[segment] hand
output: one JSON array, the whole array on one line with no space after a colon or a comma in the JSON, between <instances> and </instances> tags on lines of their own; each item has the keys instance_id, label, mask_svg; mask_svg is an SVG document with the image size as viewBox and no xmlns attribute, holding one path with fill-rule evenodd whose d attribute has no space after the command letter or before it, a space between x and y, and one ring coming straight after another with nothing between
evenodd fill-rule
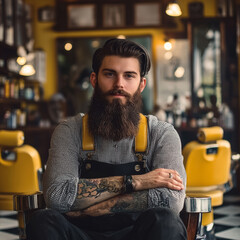
<instances>
[{"instance_id":1,"label":"hand","mask_svg":"<svg viewBox=\"0 0 240 240\"><path fill-rule=\"evenodd\" d=\"M168 188L174 190L180 190L184 189L183 183L181 178L178 172L174 170L170 169L159 168L154 170L153 170L145 174L139 175L133 175L133 180L134 190L137 191L155 188L163 187Z\"/></svg>"},{"instance_id":2,"label":"hand","mask_svg":"<svg viewBox=\"0 0 240 240\"><path fill-rule=\"evenodd\" d=\"M64 214L70 217L82 217L86 215L82 213L84 212L80 211L70 211L72 212L68 212Z\"/></svg>"}]
</instances>

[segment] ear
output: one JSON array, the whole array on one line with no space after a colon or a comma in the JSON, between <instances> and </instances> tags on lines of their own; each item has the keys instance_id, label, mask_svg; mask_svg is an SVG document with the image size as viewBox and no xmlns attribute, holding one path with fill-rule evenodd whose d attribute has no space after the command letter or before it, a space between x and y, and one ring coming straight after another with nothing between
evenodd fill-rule
<instances>
[{"instance_id":1,"label":"ear","mask_svg":"<svg viewBox=\"0 0 240 240\"><path fill-rule=\"evenodd\" d=\"M144 89L146 85L146 78L142 78L140 84L140 91L141 93Z\"/></svg>"},{"instance_id":2,"label":"ear","mask_svg":"<svg viewBox=\"0 0 240 240\"><path fill-rule=\"evenodd\" d=\"M90 80L91 84L93 87L94 88L95 88L97 80L97 77L95 72L92 72L90 76Z\"/></svg>"}]
</instances>

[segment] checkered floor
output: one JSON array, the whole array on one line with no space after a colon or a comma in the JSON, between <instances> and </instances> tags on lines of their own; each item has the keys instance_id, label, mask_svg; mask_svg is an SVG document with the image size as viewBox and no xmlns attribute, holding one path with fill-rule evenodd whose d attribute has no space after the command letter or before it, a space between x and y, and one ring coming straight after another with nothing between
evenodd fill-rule
<instances>
[{"instance_id":1,"label":"checkered floor","mask_svg":"<svg viewBox=\"0 0 240 240\"><path fill-rule=\"evenodd\" d=\"M15 240L19 239L18 234L18 221L16 220L17 216L16 212L12 211L0 211L0 239L3 240Z\"/></svg>"},{"instance_id":2,"label":"checkered floor","mask_svg":"<svg viewBox=\"0 0 240 240\"><path fill-rule=\"evenodd\" d=\"M215 235L215 240L240 240L240 194L233 193L227 193L224 198L224 204L221 206L214 209ZM18 223L16 219L16 212L0 211L0 240L18 240Z\"/></svg>"},{"instance_id":3,"label":"checkered floor","mask_svg":"<svg viewBox=\"0 0 240 240\"><path fill-rule=\"evenodd\" d=\"M229 193L224 196L224 204L221 206L214 209L214 216L215 230L215 234L216 240L240 240L240 194L233 194Z\"/></svg>"}]
</instances>

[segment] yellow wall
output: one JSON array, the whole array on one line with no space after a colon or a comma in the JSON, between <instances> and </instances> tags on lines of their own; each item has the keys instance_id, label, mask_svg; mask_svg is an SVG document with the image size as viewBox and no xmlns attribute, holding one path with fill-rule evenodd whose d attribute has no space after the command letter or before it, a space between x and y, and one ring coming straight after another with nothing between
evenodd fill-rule
<instances>
[{"instance_id":1,"label":"yellow wall","mask_svg":"<svg viewBox=\"0 0 240 240\"><path fill-rule=\"evenodd\" d=\"M46 81L44 84L44 98L49 99L57 90L57 77L56 54L56 38L61 37L76 37L109 36L116 36L120 34L129 35L151 35L153 40L152 44L153 46L153 66L155 65L156 53L156 49L159 44L163 44L164 38L164 29L124 29L120 30L88 31L57 32L53 31L54 23L47 23L39 22L37 18L37 14L38 8L48 5L55 6L55 0L25 0L26 3L30 3L33 8L34 23L33 24L34 28L35 48L40 48L44 50L46 54ZM215 4L215 0L211 1L207 0L201 0L204 4L204 15L210 17L215 16L216 10ZM179 0L179 3L182 9L183 13L183 17L187 17L188 5L189 2L193 2L193 0Z\"/></svg>"}]
</instances>

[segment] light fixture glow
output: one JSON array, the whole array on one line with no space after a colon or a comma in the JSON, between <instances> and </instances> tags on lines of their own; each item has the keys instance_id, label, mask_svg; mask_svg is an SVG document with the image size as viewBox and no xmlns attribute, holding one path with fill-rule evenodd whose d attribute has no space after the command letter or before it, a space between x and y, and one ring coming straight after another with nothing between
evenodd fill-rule
<instances>
[{"instance_id":1,"label":"light fixture glow","mask_svg":"<svg viewBox=\"0 0 240 240\"><path fill-rule=\"evenodd\" d=\"M93 48L98 48L100 46L100 42L97 40L93 40L91 44Z\"/></svg>"},{"instance_id":2,"label":"light fixture glow","mask_svg":"<svg viewBox=\"0 0 240 240\"><path fill-rule=\"evenodd\" d=\"M24 57L18 57L17 60L16 60L19 65L24 65L26 62L26 58Z\"/></svg>"},{"instance_id":3,"label":"light fixture glow","mask_svg":"<svg viewBox=\"0 0 240 240\"><path fill-rule=\"evenodd\" d=\"M182 78L184 76L185 70L182 66L179 66L176 70L174 74L176 78Z\"/></svg>"},{"instance_id":4,"label":"light fixture glow","mask_svg":"<svg viewBox=\"0 0 240 240\"><path fill-rule=\"evenodd\" d=\"M164 58L167 60L169 60L173 57L173 53L170 51L169 51L164 54Z\"/></svg>"},{"instance_id":5,"label":"light fixture glow","mask_svg":"<svg viewBox=\"0 0 240 240\"><path fill-rule=\"evenodd\" d=\"M168 51L172 49L172 43L168 41L164 43L164 49Z\"/></svg>"},{"instance_id":6,"label":"light fixture glow","mask_svg":"<svg viewBox=\"0 0 240 240\"><path fill-rule=\"evenodd\" d=\"M71 43L67 43L64 45L64 49L67 51L70 51L72 48L72 44Z\"/></svg>"},{"instance_id":7,"label":"light fixture glow","mask_svg":"<svg viewBox=\"0 0 240 240\"><path fill-rule=\"evenodd\" d=\"M20 70L19 74L23 76L30 76L35 74L35 70L33 66L29 64L27 64L23 66Z\"/></svg>"},{"instance_id":8,"label":"light fixture glow","mask_svg":"<svg viewBox=\"0 0 240 240\"><path fill-rule=\"evenodd\" d=\"M117 38L120 39L126 39L126 36L124 35L118 35Z\"/></svg>"},{"instance_id":9,"label":"light fixture glow","mask_svg":"<svg viewBox=\"0 0 240 240\"><path fill-rule=\"evenodd\" d=\"M166 10L166 14L173 17L177 17L182 15L182 12L180 7L176 1L170 1L170 2L167 7Z\"/></svg>"}]
</instances>

